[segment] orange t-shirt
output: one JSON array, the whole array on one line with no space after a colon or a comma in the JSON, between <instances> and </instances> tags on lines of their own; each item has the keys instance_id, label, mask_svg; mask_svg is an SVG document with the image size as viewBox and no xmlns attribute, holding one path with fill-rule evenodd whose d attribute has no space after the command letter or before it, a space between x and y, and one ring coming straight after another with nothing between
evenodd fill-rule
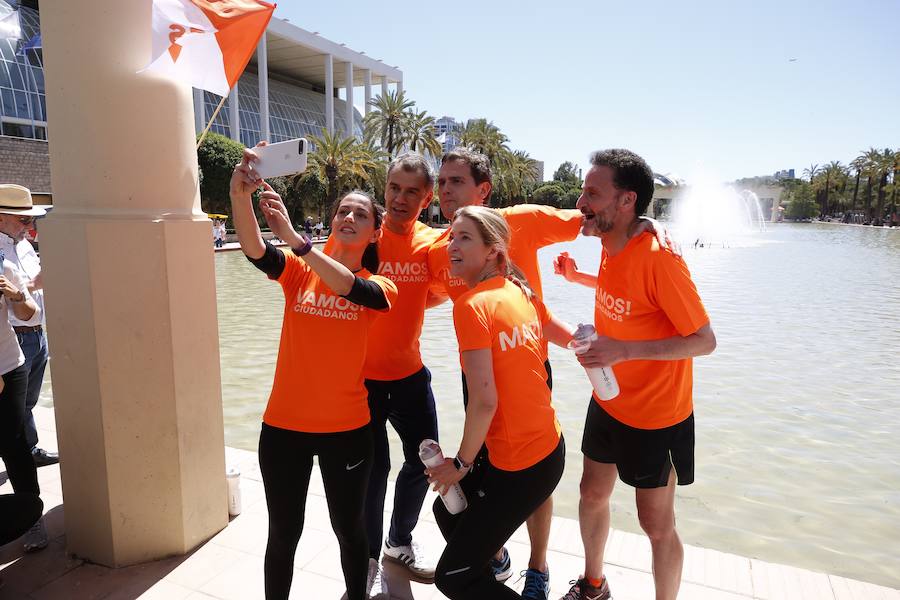
<instances>
[{"instance_id":1,"label":"orange t-shirt","mask_svg":"<svg viewBox=\"0 0 900 600\"><path fill-rule=\"evenodd\" d=\"M438 231L418 221L410 235L400 236L383 227L378 249L380 264L378 274L395 282L399 295L390 312L375 321L369 332L368 343L364 373L364 378L385 381L392 381L405 378L421 370L423 365L420 354L419 339L422 328L427 297L432 281L428 267L428 254L430 246L439 235Z\"/></svg>"},{"instance_id":2,"label":"orange t-shirt","mask_svg":"<svg viewBox=\"0 0 900 600\"><path fill-rule=\"evenodd\" d=\"M543 334L543 326L551 317L540 299L529 300L518 286L505 278L497 276L480 283L459 298L454 307L453 314L460 352L490 348L497 395L497 408L485 440L491 464L502 470L517 471L532 466L550 454L558 446L561 430L551 403L551 393L546 381L546 344Z\"/></svg>"},{"instance_id":3,"label":"orange t-shirt","mask_svg":"<svg viewBox=\"0 0 900 600\"><path fill-rule=\"evenodd\" d=\"M644 232L630 240L620 254L611 257L603 250L595 295L595 326L599 334L617 340L658 340L676 335L689 336L710 322L684 259L660 247L654 235ZM692 359L668 360L637 360L621 362L612 367L620 388L620 394L612 400L603 402L596 398L605 411L621 422L639 429L658 429L674 425L686 419L692 413Z\"/></svg>"},{"instance_id":4,"label":"orange t-shirt","mask_svg":"<svg viewBox=\"0 0 900 600\"><path fill-rule=\"evenodd\" d=\"M538 297L542 297L542 287L537 255L538 249L554 243L575 240L580 230L583 218L579 210L562 210L542 205L522 204L497 210L505 219L511 230L511 239L509 251L510 259L523 273L527 279L528 284ZM450 229L444 231L432 246L428 258L430 271L443 285L446 292L454 302L469 289L463 280L450 276L448 249Z\"/></svg>"},{"instance_id":5,"label":"orange t-shirt","mask_svg":"<svg viewBox=\"0 0 900 600\"><path fill-rule=\"evenodd\" d=\"M362 381L368 331L380 312L357 305L334 293L304 261L287 250L285 268L278 280L285 295L284 317L273 386L263 420L271 426L298 431L321 433L347 431L364 426L370 419L366 390ZM397 290L392 281L362 270L356 276L375 282L383 289L390 308L397 299Z\"/></svg>"}]
</instances>

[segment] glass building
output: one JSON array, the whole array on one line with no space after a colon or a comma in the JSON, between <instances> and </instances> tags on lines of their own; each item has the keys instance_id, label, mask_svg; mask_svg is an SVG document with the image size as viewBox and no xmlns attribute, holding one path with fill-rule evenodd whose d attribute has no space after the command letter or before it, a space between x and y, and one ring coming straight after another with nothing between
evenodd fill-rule
<instances>
[{"instance_id":1,"label":"glass building","mask_svg":"<svg viewBox=\"0 0 900 600\"><path fill-rule=\"evenodd\" d=\"M47 140L46 107L43 71L42 48L24 48L28 42L36 39L40 32L38 11L12 2L10 6L18 9L19 24L21 35L20 39L0 37L0 99L2 103L0 110L0 135L14 137Z\"/></svg>"}]
</instances>

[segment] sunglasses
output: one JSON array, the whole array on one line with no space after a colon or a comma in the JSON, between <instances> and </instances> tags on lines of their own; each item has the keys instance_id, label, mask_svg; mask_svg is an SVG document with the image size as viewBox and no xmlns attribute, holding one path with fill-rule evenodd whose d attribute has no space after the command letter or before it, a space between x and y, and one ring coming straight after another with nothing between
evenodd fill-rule
<instances>
[{"instance_id":1,"label":"sunglasses","mask_svg":"<svg viewBox=\"0 0 900 600\"><path fill-rule=\"evenodd\" d=\"M23 216L21 217L17 217L17 220L23 225L29 225L33 223L35 219L35 217L31 216Z\"/></svg>"}]
</instances>

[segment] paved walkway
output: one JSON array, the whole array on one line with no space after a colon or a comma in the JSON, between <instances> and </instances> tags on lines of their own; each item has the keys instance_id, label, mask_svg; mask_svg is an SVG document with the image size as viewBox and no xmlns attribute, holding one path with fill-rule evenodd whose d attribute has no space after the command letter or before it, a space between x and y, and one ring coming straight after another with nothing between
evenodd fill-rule
<instances>
[{"instance_id":1,"label":"paved walkway","mask_svg":"<svg viewBox=\"0 0 900 600\"><path fill-rule=\"evenodd\" d=\"M263 491L255 452L226 448L228 463L241 466L244 511L216 536L189 555L123 569L107 569L65 555L64 510L58 466L38 469L51 541L49 548L37 554L22 555L20 541L0 547L0 575L7 583L0 591L0 600L252 600L264 598L262 569L267 523ZM688 545L680 600L900 600L900 591L875 585ZM344 591L336 541L330 529L322 484L315 470L307 506L306 526L296 557L292 600L338 600ZM649 543L644 536L613 530L608 544L606 572L616 600L645 600L653 598ZM568 580L579 574L584 564L577 521L555 517L551 533L550 556L554 600L568 590ZM420 600L444 598L434 587L410 582L388 564L388 573L393 599ZM430 492L415 535L436 553L443 545L429 508L434 497ZM55 449L55 428L52 409L36 409L42 448ZM528 538L523 526L508 544L515 569L524 568L528 555ZM12 492L4 472L0 474L0 493ZM522 583L515 575L509 584L520 590Z\"/></svg>"}]
</instances>

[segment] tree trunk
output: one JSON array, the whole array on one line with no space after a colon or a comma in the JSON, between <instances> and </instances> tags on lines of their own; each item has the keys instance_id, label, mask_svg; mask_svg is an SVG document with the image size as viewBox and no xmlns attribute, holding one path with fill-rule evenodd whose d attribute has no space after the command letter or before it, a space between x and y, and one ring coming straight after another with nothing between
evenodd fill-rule
<instances>
[{"instance_id":1,"label":"tree trunk","mask_svg":"<svg viewBox=\"0 0 900 600\"><path fill-rule=\"evenodd\" d=\"M884 211L884 207L885 193L884 189L886 185L888 173L886 169L880 177L877 196L877 212L876 217L878 224L882 223Z\"/></svg>"},{"instance_id":2,"label":"tree trunk","mask_svg":"<svg viewBox=\"0 0 900 600\"><path fill-rule=\"evenodd\" d=\"M860 179L860 171L857 171L856 179L853 197L852 204L852 210L856 210L857 206L857 201Z\"/></svg>"},{"instance_id":3,"label":"tree trunk","mask_svg":"<svg viewBox=\"0 0 900 600\"><path fill-rule=\"evenodd\" d=\"M826 183L825 188L823 194L823 201L822 206L823 216L828 217L828 200L830 185L830 176L826 176Z\"/></svg>"},{"instance_id":4,"label":"tree trunk","mask_svg":"<svg viewBox=\"0 0 900 600\"><path fill-rule=\"evenodd\" d=\"M872 189L871 178L871 174L867 176L866 195L865 211L866 221L867 222L871 223L871 195Z\"/></svg>"},{"instance_id":5,"label":"tree trunk","mask_svg":"<svg viewBox=\"0 0 900 600\"><path fill-rule=\"evenodd\" d=\"M338 194L337 177L337 169L332 166L326 166L327 190L327 204L325 208L326 214L330 215L333 206L337 199Z\"/></svg>"}]
</instances>

